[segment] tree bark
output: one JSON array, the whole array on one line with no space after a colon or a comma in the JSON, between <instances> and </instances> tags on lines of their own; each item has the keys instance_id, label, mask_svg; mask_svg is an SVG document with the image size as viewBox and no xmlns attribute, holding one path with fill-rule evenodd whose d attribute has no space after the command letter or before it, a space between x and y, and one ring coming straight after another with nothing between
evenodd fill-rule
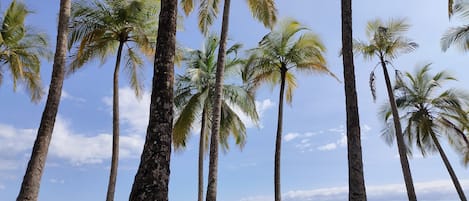
<instances>
[{"instance_id":1,"label":"tree bark","mask_svg":"<svg viewBox=\"0 0 469 201\"><path fill-rule=\"evenodd\" d=\"M460 184L458 179L447 157L439 142L434 133L430 133L431 137L437 148L440 155L449 174L456 189L458 194L461 201L467 201L467 199L464 193L464 191Z\"/></svg>"},{"instance_id":2,"label":"tree bark","mask_svg":"<svg viewBox=\"0 0 469 201\"><path fill-rule=\"evenodd\" d=\"M203 173L204 157L205 137L206 111L205 104L203 110L202 115L201 126L199 143L198 168L198 201L203 201L204 181L203 183L204 178Z\"/></svg>"},{"instance_id":3,"label":"tree bark","mask_svg":"<svg viewBox=\"0 0 469 201\"><path fill-rule=\"evenodd\" d=\"M341 0L341 7L342 29L342 46L344 77L344 84L346 104L347 139L348 159L349 189L349 201L367 201L363 170L362 152L361 143L360 124L359 119L357 93L356 92L355 73L354 69L352 41L352 0Z\"/></svg>"},{"instance_id":4,"label":"tree bark","mask_svg":"<svg viewBox=\"0 0 469 201\"><path fill-rule=\"evenodd\" d=\"M231 0L224 0L224 4L220 42L217 61L216 77L215 90L215 94L213 103L212 118L212 125L211 134L209 164L208 185L207 190L206 201L216 201L217 197L217 191L218 157L219 135L221 116L222 95L223 91L223 83L225 63L226 51L226 44L228 32L229 22L230 4Z\"/></svg>"},{"instance_id":5,"label":"tree bark","mask_svg":"<svg viewBox=\"0 0 469 201\"><path fill-rule=\"evenodd\" d=\"M131 191L129 201L168 201L168 188L170 173L170 164L172 140L173 112L174 59L175 53L176 36L177 14L177 0L161 0L161 11L159 17L159 24L154 65L154 69L152 90L150 107L149 122L144 148L141 157L141 161Z\"/></svg>"},{"instance_id":6,"label":"tree bark","mask_svg":"<svg viewBox=\"0 0 469 201\"><path fill-rule=\"evenodd\" d=\"M392 112L396 136L397 145L402 169L406 186L407 192L408 197L409 201L415 201L417 200L416 196L409 164L407 156L407 149L403 138L402 127L401 129L400 119L392 88L389 76L387 69L386 64L383 57L380 57L380 60L386 84L387 91Z\"/></svg>"},{"instance_id":7,"label":"tree bark","mask_svg":"<svg viewBox=\"0 0 469 201\"><path fill-rule=\"evenodd\" d=\"M281 168L280 169L281 155L281 147L283 119L283 108L285 84L287 69L285 65L282 65L282 68L280 69L281 73L281 80L279 96L278 117L277 128L276 137L274 165L274 187L275 201L281 201L281 176L280 172Z\"/></svg>"},{"instance_id":8,"label":"tree bark","mask_svg":"<svg viewBox=\"0 0 469 201\"><path fill-rule=\"evenodd\" d=\"M113 78L113 133L112 150L112 154L111 167L108 187L106 201L113 201L114 199L115 190L117 175L118 164L119 152L119 134L120 136L119 129L119 69L121 60L123 45L125 44L121 41L118 48L116 61Z\"/></svg>"},{"instance_id":9,"label":"tree bark","mask_svg":"<svg viewBox=\"0 0 469 201\"><path fill-rule=\"evenodd\" d=\"M49 86L49 91L44 110L42 116L37 135L32 151L31 157L28 163L27 169L25 174L17 200L18 201L37 201L39 192L41 179L46 161L48 151L59 106L63 84L65 71L68 30L68 24L70 16L71 2L70 0L60 0L60 6L58 28L56 48L53 67L52 71L51 82Z\"/></svg>"}]
</instances>

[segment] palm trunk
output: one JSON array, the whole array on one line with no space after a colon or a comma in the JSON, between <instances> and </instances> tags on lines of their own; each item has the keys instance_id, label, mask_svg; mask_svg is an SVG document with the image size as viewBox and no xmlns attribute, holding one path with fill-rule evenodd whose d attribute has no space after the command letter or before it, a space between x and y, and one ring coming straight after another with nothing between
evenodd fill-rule
<instances>
[{"instance_id":1,"label":"palm trunk","mask_svg":"<svg viewBox=\"0 0 469 201\"><path fill-rule=\"evenodd\" d=\"M159 22L154 67L153 82L150 107L149 122L145 143L141 157L141 161L131 191L129 201L168 201L168 188L170 173L170 164L172 140L173 112L173 104L174 64L176 37L177 13L177 0L161 0L161 11L159 17Z\"/></svg>"},{"instance_id":2,"label":"palm trunk","mask_svg":"<svg viewBox=\"0 0 469 201\"><path fill-rule=\"evenodd\" d=\"M455 173L446 155L439 142L434 133L432 133L430 134L433 141L436 146L448 172L449 173L461 201L467 201L466 197L463 190Z\"/></svg>"},{"instance_id":3,"label":"palm trunk","mask_svg":"<svg viewBox=\"0 0 469 201\"><path fill-rule=\"evenodd\" d=\"M280 173L281 151L282 130L283 120L283 102L284 98L285 82L286 77L287 69L283 64L281 70L281 82L279 96L278 117L277 127L276 140L275 148L274 169L274 185L275 201L281 201L281 183Z\"/></svg>"},{"instance_id":4,"label":"palm trunk","mask_svg":"<svg viewBox=\"0 0 469 201\"><path fill-rule=\"evenodd\" d=\"M123 47L124 43L121 41L119 44L116 61L113 78L113 132L112 153L112 157L110 174L108 187L106 201L113 201L114 199L115 190L117 174L118 165L119 149L119 95L119 70L122 52Z\"/></svg>"},{"instance_id":5,"label":"palm trunk","mask_svg":"<svg viewBox=\"0 0 469 201\"><path fill-rule=\"evenodd\" d=\"M17 198L17 201L37 201L39 192L41 179L46 161L49 146L52 135L56 117L60 102L61 94L63 85L65 70L67 46L68 28L68 24L70 16L71 2L70 0L61 0L60 5L56 51L54 57L54 62L52 72L51 82L49 86L49 92L43 113L35 142L33 147L31 156L21 187L21 189Z\"/></svg>"},{"instance_id":6,"label":"palm trunk","mask_svg":"<svg viewBox=\"0 0 469 201\"><path fill-rule=\"evenodd\" d=\"M199 143L198 168L198 201L203 201L203 195L204 186L203 178L204 180L203 172L204 158L205 136L206 112L205 105L202 114L201 126Z\"/></svg>"},{"instance_id":7,"label":"palm trunk","mask_svg":"<svg viewBox=\"0 0 469 201\"><path fill-rule=\"evenodd\" d=\"M218 163L218 153L219 135L221 115L222 96L223 90L223 77L225 65L226 47L226 43L227 39L229 22L230 2L232 0L225 0L224 3L222 25L221 32L219 49L217 61L216 77L215 90L215 94L213 103L212 124L210 147L208 185L207 190L206 201L216 201L217 195L217 185Z\"/></svg>"},{"instance_id":8,"label":"palm trunk","mask_svg":"<svg viewBox=\"0 0 469 201\"><path fill-rule=\"evenodd\" d=\"M407 191L409 201L415 201L417 200L416 196L409 164L407 156L407 149L403 138L402 127L401 129L400 119L397 108L389 76L387 69L386 64L383 57L381 57L380 60L384 75L388 95L393 117L397 143L400 160L403 173Z\"/></svg>"},{"instance_id":9,"label":"palm trunk","mask_svg":"<svg viewBox=\"0 0 469 201\"><path fill-rule=\"evenodd\" d=\"M351 0L341 0L342 18L342 42L343 46L342 51L343 57L344 79L344 83L346 103L347 138L348 157L349 191L349 201L367 201L363 170L362 152L361 143L360 126L358 109L358 105L356 89L355 76L352 46L352 13Z\"/></svg>"}]
</instances>

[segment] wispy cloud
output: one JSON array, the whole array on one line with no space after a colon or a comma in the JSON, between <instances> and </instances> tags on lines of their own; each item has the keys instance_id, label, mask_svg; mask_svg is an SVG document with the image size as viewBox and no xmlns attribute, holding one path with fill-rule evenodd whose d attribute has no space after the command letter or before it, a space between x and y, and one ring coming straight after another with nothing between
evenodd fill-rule
<instances>
[{"instance_id":1,"label":"wispy cloud","mask_svg":"<svg viewBox=\"0 0 469 201\"><path fill-rule=\"evenodd\" d=\"M341 187L336 187L316 189L306 190L301 190L289 191L283 194L282 198L286 201L308 201L312 200L319 201L344 201L348 200L348 187L343 186ZM451 181L449 180L437 180L439 181L434 181L415 183L415 189L419 200L432 201L441 201L458 200L457 194ZM402 184L389 184L385 185L381 185L367 186L367 196L368 200L379 201L399 201L406 200L405 186ZM272 200L272 196L266 196L254 196L241 199L240 201L263 201ZM460 180L462 186L469 186L469 180ZM465 193L469 193L467 189Z\"/></svg>"}]
</instances>

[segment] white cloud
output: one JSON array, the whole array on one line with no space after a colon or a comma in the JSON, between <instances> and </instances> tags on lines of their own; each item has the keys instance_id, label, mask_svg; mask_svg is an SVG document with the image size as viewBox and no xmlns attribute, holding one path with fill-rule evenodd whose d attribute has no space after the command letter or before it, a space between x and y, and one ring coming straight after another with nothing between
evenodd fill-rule
<instances>
[{"instance_id":1,"label":"white cloud","mask_svg":"<svg viewBox=\"0 0 469 201\"><path fill-rule=\"evenodd\" d=\"M62 90L61 99L64 100L69 100L82 103L86 102L86 99L80 97L72 96L71 94L64 90Z\"/></svg>"},{"instance_id":2,"label":"white cloud","mask_svg":"<svg viewBox=\"0 0 469 201\"><path fill-rule=\"evenodd\" d=\"M111 157L112 135L104 133L89 136L82 134L75 133L70 127L69 123L58 116L55 125L50 147L50 155L56 157L67 160L74 165L91 164L100 163ZM19 156L29 153L33 145L36 134L36 129L18 129L8 125L4 125L0 124L0 170L10 170L19 166L23 158ZM120 158L131 158L138 157L143 146L144 140L144 136L130 135L122 135L120 138Z\"/></svg>"},{"instance_id":3,"label":"white cloud","mask_svg":"<svg viewBox=\"0 0 469 201\"><path fill-rule=\"evenodd\" d=\"M302 134L296 133L289 133L284 136L284 140L287 142L293 140L301 135Z\"/></svg>"},{"instance_id":4,"label":"white cloud","mask_svg":"<svg viewBox=\"0 0 469 201\"><path fill-rule=\"evenodd\" d=\"M119 88L119 101L120 119L123 124L128 124L130 127L130 132L145 134L146 130L148 124L149 110L151 95L148 91L144 91L141 98L139 99L136 97L134 92L130 87ZM110 112L112 112L112 97L104 97L103 101L108 107Z\"/></svg>"},{"instance_id":5,"label":"white cloud","mask_svg":"<svg viewBox=\"0 0 469 201\"><path fill-rule=\"evenodd\" d=\"M334 143L330 143L322 146L319 146L317 149L321 151L328 151L333 150L337 148L337 145Z\"/></svg>"},{"instance_id":6,"label":"white cloud","mask_svg":"<svg viewBox=\"0 0 469 201\"><path fill-rule=\"evenodd\" d=\"M53 178L48 180L50 181L48 182L55 184L64 184L65 182L65 180L61 179L57 179Z\"/></svg>"},{"instance_id":7,"label":"white cloud","mask_svg":"<svg viewBox=\"0 0 469 201\"><path fill-rule=\"evenodd\" d=\"M324 188L318 189L289 191L283 194L284 201L308 201L312 200L319 201L344 201L348 200L348 187L343 186L341 187ZM457 194L451 181L449 180L441 180L439 181L434 181L415 183L415 189L419 200L432 201L458 200ZM382 185L367 186L367 196L368 200L379 201L397 201L406 200L405 188L404 184L388 184ZM253 196L251 197L244 198L239 201L263 201L272 200L272 196ZM462 186L469 186L469 180L460 180ZM467 189L465 193L469 193Z\"/></svg>"}]
</instances>

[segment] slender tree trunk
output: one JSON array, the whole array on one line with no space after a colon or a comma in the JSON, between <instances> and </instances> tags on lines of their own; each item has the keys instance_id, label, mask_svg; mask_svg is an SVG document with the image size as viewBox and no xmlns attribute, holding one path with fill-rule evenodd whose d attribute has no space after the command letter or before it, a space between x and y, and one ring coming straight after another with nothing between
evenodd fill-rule
<instances>
[{"instance_id":1,"label":"slender tree trunk","mask_svg":"<svg viewBox=\"0 0 469 201\"><path fill-rule=\"evenodd\" d=\"M449 173L461 201L467 201L463 188L462 188L456 175L446 155L439 142L434 133L430 133L431 137L436 146L443 161L448 172Z\"/></svg>"},{"instance_id":2,"label":"slender tree trunk","mask_svg":"<svg viewBox=\"0 0 469 201\"><path fill-rule=\"evenodd\" d=\"M203 201L204 181L203 183L204 178L203 173L204 158L205 136L206 112L205 105L202 114L201 126L199 143L198 168L198 201Z\"/></svg>"},{"instance_id":3,"label":"slender tree trunk","mask_svg":"<svg viewBox=\"0 0 469 201\"><path fill-rule=\"evenodd\" d=\"M51 80L49 87L49 91L47 99L32 152L22 184L21 189L17 198L17 201L37 201L39 192L41 179L46 161L49 146L52 135L56 117L60 102L61 94L63 85L65 69L67 48L68 24L70 16L71 2L70 0L60 0L60 6L58 28L57 41Z\"/></svg>"},{"instance_id":4,"label":"slender tree trunk","mask_svg":"<svg viewBox=\"0 0 469 201\"><path fill-rule=\"evenodd\" d=\"M108 187L106 201L113 201L114 199L115 190L117 174L118 165L119 151L119 97L119 70L121 59L122 51L124 43L121 41L119 44L116 61L113 78L113 132L112 153L112 157L110 174Z\"/></svg>"},{"instance_id":5,"label":"slender tree trunk","mask_svg":"<svg viewBox=\"0 0 469 201\"><path fill-rule=\"evenodd\" d=\"M168 189L170 173L170 164L172 140L173 112L173 106L174 62L176 38L177 12L177 0L161 0L161 11L159 17L159 22L155 58L152 90L150 107L149 122L144 148L141 157L141 161L132 188L129 201L168 201Z\"/></svg>"},{"instance_id":6,"label":"slender tree trunk","mask_svg":"<svg viewBox=\"0 0 469 201\"><path fill-rule=\"evenodd\" d=\"M229 22L230 4L231 0L224 0L223 16L221 32L219 49L217 61L215 92L214 101L213 101L211 137L210 146L209 166L208 185L207 190L206 201L216 201L217 195L218 153L219 135L221 116L222 95L223 91L223 81L225 64L226 50L226 43L227 39Z\"/></svg>"},{"instance_id":7,"label":"slender tree trunk","mask_svg":"<svg viewBox=\"0 0 469 201\"><path fill-rule=\"evenodd\" d=\"M281 201L281 176L280 172L281 168L280 169L281 161L281 150L283 118L283 108L285 84L287 69L285 65L282 65L282 68L280 69L281 73L281 80L279 96L278 117L277 127L276 140L275 148L274 169L274 185L275 201Z\"/></svg>"},{"instance_id":8,"label":"slender tree trunk","mask_svg":"<svg viewBox=\"0 0 469 201\"><path fill-rule=\"evenodd\" d=\"M404 140L397 107L394 96L389 76L384 58L381 57L380 60L384 75L388 95L393 117L397 144L402 169L406 186L407 192L408 197L409 201L415 201L417 200L416 196L409 164L407 156L407 149Z\"/></svg>"},{"instance_id":9,"label":"slender tree trunk","mask_svg":"<svg viewBox=\"0 0 469 201\"><path fill-rule=\"evenodd\" d=\"M360 129L357 95L356 90L355 76L352 45L352 0L342 0L341 3L342 31L342 46L344 77L344 83L346 103L347 140L348 155L349 193L349 201L366 201L367 199L364 179Z\"/></svg>"}]
</instances>

